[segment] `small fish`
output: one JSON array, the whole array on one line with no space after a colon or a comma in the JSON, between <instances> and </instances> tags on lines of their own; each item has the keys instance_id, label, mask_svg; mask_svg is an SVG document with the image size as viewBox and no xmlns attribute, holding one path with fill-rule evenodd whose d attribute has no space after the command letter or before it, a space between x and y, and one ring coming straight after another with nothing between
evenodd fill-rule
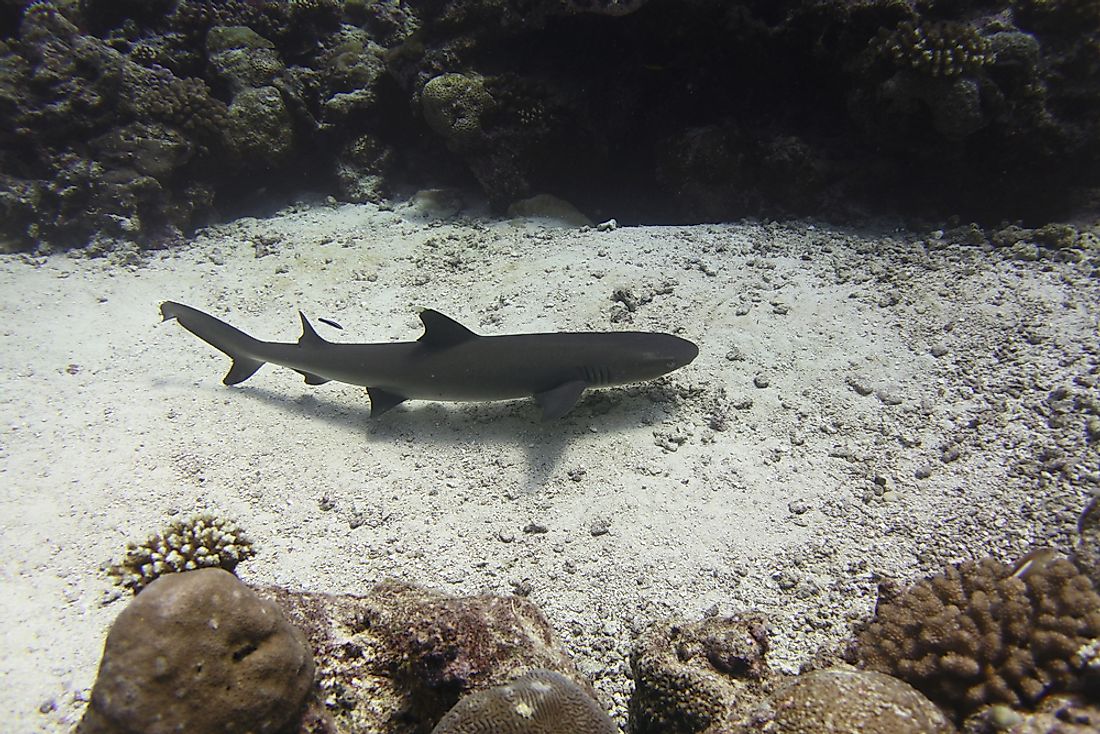
<instances>
[{"instance_id":1,"label":"small fish","mask_svg":"<svg viewBox=\"0 0 1100 734\"><path fill-rule=\"evenodd\" d=\"M1022 579L1032 574L1040 572L1060 557L1059 553L1050 547L1039 547L1032 550L1016 562L1009 576Z\"/></svg>"}]
</instances>

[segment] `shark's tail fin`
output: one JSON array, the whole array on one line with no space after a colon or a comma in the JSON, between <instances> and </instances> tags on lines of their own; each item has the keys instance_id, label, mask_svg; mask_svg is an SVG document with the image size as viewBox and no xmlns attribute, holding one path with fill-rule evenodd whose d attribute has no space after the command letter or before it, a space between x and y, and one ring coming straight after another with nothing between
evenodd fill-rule
<instances>
[{"instance_id":1,"label":"shark's tail fin","mask_svg":"<svg viewBox=\"0 0 1100 734\"><path fill-rule=\"evenodd\" d=\"M230 369L223 379L223 384L232 385L250 378L265 362L250 356L251 346L258 343L256 339L220 320L188 306L167 300L161 304L160 310L164 320L175 319L186 329L208 343L229 356L233 361Z\"/></svg>"}]
</instances>

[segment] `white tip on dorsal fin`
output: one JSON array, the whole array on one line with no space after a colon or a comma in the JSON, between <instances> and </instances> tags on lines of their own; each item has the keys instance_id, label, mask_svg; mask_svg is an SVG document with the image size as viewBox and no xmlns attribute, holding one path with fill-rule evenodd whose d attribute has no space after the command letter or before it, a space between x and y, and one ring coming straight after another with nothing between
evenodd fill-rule
<instances>
[{"instance_id":1,"label":"white tip on dorsal fin","mask_svg":"<svg viewBox=\"0 0 1100 734\"><path fill-rule=\"evenodd\" d=\"M319 336L311 325L303 312L299 311L302 325L302 334L298 341L298 346L315 346L327 344L329 343Z\"/></svg>"},{"instance_id":2,"label":"white tip on dorsal fin","mask_svg":"<svg viewBox=\"0 0 1100 734\"><path fill-rule=\"evenodd\" d=\"M434 347L449 347L478 337L478 335L456 321L437 311L430 309L425 309L419 314L425 328L424 332L418 341Z\"/></svg>"}]
</instances>

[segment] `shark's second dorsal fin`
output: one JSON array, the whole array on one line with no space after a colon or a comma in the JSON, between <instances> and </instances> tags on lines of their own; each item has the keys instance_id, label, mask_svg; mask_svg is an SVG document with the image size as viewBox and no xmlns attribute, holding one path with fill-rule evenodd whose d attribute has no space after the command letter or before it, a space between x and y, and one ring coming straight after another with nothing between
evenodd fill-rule
<instances>
[{"instance_id":1,"label":"shark's second dorsal fin","mask_svg":"<svg viewBox=\"0 0 1100 734\"><path fill-rule=\"evenodd\" d=\"M319 336L311 325L303 312L299 311L302 327L302 334L298 341L298 346L313 346L313 347L330 344Z\"/></svg>"},{"instance_id":2,"label":"shark's second dorsal fin","mask_svg":"<svg viewBox=\"0 0 1100 734\"><path fill-rule=\"evenodd\" d=\"M478 335L448 316L431 309L426 309L420 312L420 317L426 329L418 341L433 347L450 347L478 337Z\"/></svg>"}]
</instances>

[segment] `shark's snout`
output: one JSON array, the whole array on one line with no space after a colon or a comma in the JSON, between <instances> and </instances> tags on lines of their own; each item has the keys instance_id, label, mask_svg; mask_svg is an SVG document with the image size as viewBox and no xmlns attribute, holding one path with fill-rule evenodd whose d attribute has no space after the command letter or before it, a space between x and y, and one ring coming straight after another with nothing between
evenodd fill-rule
<instances>
[{"instance_id":1,"label":"shark's snout","mask_svg":"<svg viewBox=\"0 0 1100 734\"><path fill-rule=\"evenodd\" d=\"M677 337L672 337L677 342L674 348L671 360L675 365L674 369L685 366L693 361L698 356L699 350L698 346L694 343L688 340Z\"/></svg>"}]
</instances>

